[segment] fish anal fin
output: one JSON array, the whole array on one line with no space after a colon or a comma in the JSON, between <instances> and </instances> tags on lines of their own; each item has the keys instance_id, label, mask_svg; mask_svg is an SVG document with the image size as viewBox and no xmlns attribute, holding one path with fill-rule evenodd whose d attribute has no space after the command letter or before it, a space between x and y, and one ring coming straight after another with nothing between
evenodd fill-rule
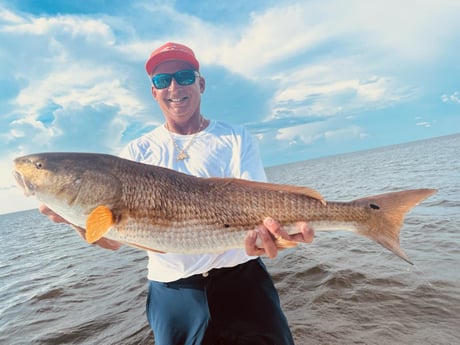
<instances>
[{"instance_id":1,"label":"fish anal fin","mask_svg":"<svg viewBox=\"0 0 460 345\"><path fill-rule=\"evenodd\" d=\"M286 249L295 247L299 244L297 242L284 239L280 237L275 239L275 243L277 248L280 249Z\"/></svg>"},{"instance_id":2,"label":"fish anal fin","mask_svg":"<svg viewBox=\"0 0 460 345\"><path fill-rule=\"evenodd\" d=\"M89 243L94 243L105 235L115 223L114 216L112 210L105 206L98 206L92 211L87 219L86 224L86 241Z\"/></svg>"},{"instance_id":3,"label":"fish anal fin","mask_svg":"<svg viewBox=\"0 0 460 345\"><path fill-rule=\"evenodd\" d=\"M273 239L277 248L280 249L287 249L292 248L297 246L298 244L297 242L285 239L281 237L276 238L272 236ZM260 237L258 235L255 244L256 248L264 248L264 245Z\"/></svg>"}]
</instances>

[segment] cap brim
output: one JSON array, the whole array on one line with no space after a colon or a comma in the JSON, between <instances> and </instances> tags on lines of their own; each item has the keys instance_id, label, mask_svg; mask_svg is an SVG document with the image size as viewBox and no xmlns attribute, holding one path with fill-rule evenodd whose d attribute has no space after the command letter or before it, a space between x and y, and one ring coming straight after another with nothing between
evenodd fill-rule
<instances>
[{"instance_id":1,"label":"cap brim","mask_svg":"<svg viewBox=\"0 0 460 345\"><path fill-rule=\"evenodd\" d=\"M158 54L149 58L146 63L145 68L148 74L151 75L156 67L163 62L175 60L184 61L188 63L197 70L199 70L199 63L196 58L184 52L178 51L166 51Z\"/></svg>"}]
</instances>

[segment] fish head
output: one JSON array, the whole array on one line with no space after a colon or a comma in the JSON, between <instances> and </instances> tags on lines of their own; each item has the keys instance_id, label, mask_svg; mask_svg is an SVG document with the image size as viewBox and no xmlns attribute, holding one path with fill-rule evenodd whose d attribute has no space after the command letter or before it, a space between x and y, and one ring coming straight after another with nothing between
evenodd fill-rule
<instances>
[{"instance_id":1,"label":"fish head","mask_svg":"<svg viewBox=\"0 0 460 345\"><path fill-rule=\"evenodd\" d=\"M106 163L107 157L102 155L79 153L66 153L40 153L19 157L14 160L14 169L13 174L19 187L23 189L25 196L33 196L60 215L72 219L77 214L87 215L95 208L100 205L112 207L118 198L120 191L120 180L110 172L111 165Z\"/></svg>"},{"instance_id":2,"label":"fish head","mask_svg":"<svg viewBox=\"0 0 460 345\"><path fill-rule=\"evenodd\" d=\"M50 156L45 154L35 154L16 158L14 161L14 169L13 174L18 186L23 189L25 195L28 196L48 194L55 194L57 190L64 191L68 190L68 188L76 180L75 171L62 173L65 168L62 160L60 160L61 165L57 164L56 160L50 159Z\"/></svg>"}]
</instances>

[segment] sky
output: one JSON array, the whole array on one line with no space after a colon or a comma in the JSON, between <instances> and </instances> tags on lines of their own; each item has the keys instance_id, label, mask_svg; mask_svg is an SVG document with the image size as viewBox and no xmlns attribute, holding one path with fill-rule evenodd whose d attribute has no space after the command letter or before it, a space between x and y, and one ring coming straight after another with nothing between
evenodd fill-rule
<instances>
[{"instance_id":1,"label":"sky","mask_svg":"<svg viewBox=\"0 0 460 345\"><path fill-rule=\"evenodd\" d=\"M202 100L202 112L206 117L246 126L258 140L265 167L452 134L460 131L460 1L456 0L327 0L317 1L265 0L199 1L177 0L97 0L85 1L63 0L0 0L0 214L37 207L37 201L25 198L12 177L12 159L30 153L54 151L75 151L117 154L131 140L162 124L163 116L151 95L151 85L144 69L145 62L152 50L169 41L186 44L194 50L201 65L201 73L207 81Z\"/></svg>"}]
</instances>

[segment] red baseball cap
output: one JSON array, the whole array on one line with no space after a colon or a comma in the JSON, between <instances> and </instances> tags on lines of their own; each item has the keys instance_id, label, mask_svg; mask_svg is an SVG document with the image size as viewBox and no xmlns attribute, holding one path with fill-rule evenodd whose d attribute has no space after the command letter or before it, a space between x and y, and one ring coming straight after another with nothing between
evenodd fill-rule
<instances>
[{"instance_id":1,"label":"red baseball cap","mask_svg":"<svg viewBox=\"0 0 460 345\"><path fill-rule=\"evenodd\" d=\"M154 70L160 63L171 60L181 60L190 63L198 72L199 68L199 63L195 56L194 52L188 47L184 45L177 43L169 42L164 44L152 52L150 56L145 65L145 67L147 74L151 75Z\"/></svg>"}]
</instances>

